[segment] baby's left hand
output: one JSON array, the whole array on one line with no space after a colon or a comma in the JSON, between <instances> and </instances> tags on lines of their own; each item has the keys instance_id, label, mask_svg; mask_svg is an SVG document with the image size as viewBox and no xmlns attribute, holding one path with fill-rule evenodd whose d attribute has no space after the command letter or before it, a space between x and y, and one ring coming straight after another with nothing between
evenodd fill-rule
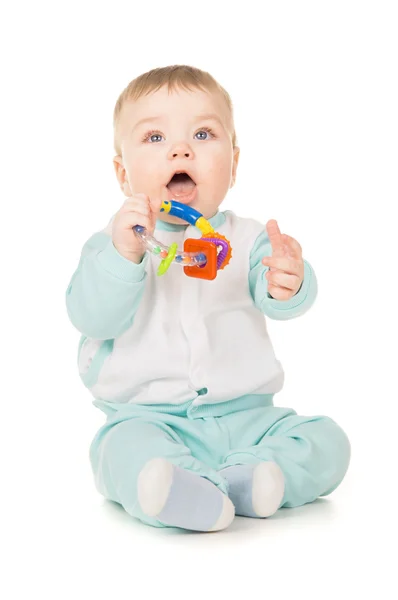
<instances>
[{"instance_id":1,"label":"baby's left hand","mask_svg":"<svg viewBox=\"0 0 398 600\"><path fill-rule=\"evenodd\" d=\"M276 220L271 220L266 223L266 228L272 249L272 256L267 256L262 259L262 263L271 268L265 273L268 280L268 291L271 296L278 300L287 300L296 294L302 283L304 276L304 262L302 256L302 249L299 243L292 237L281 233Z\"/></svg>"}]
</instances>

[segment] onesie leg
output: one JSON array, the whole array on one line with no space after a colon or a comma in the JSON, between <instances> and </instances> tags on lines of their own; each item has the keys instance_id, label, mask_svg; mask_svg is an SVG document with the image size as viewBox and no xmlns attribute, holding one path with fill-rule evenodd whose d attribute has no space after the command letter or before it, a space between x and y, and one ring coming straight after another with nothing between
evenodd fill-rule
<instances>
[{"instance_id":1,"label":"onesie leg","mask_svg":"<svg viewBox=\"0 0 398 600\"><path fill-rule=\"evenodd\" d=\"M343 479L349 466L350 456L350 444L345 433L332 419L323 416L313 417L298 416L294 411L275 407L249 410L238 415L229 415L225 417L235 447L226 457L222 468L238 465L258 465L263 462L268 465L268 475L265 471L263 481L257 488L263 496L265 504L275 502L278 495L278 470L273 465L279 466L284 478L284 490L277 507L293 507L302 505L329 494L336 489ZM260 516L253 508L253 470L219 471L229 481L232 494L238 494L236 513L251 516ZM275 476L267 486L266 479L272 472Z\"/></svg>"},{"instance_id":2,"label":"onesie leg","mask_svg":"<svg viewBox=\"0 0 398 600\"><path fill-rule=\"evenodd\" d=\"M214 531L227 527L234 518L234 507L225 493L227 484L218 473L192 456L190 451L179 439L176 433L164 423L152 423L139 418L133 418L102 427L90 446L90 457L98 491L107 498L120 503L129 514L148 524L159 527L171 526L200 531Z\"/></svg>"}]
</instances>

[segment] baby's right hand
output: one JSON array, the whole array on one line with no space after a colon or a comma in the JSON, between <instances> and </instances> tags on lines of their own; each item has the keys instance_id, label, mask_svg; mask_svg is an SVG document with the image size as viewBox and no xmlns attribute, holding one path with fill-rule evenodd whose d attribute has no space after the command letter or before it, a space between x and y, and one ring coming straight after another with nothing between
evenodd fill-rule
<instances>
[{"instance_id":1,"label":"baby's right hand","mask_svg":"<svg viewBox=\"0 0 398 600\"><path fill-rule=\"evenodd\" d=\"M127 259L137 264L140 263L145 253L145 249L142 242L132 229L136 225L140 225L146 228L149 233L152 233L155 227L157 216L160 210L161 201L150 200L148 196L144 194L139 193L127 198L122 206L115 216L112 226L112 240L115 247L120 254Z\"/></svg>"}]
</instances>

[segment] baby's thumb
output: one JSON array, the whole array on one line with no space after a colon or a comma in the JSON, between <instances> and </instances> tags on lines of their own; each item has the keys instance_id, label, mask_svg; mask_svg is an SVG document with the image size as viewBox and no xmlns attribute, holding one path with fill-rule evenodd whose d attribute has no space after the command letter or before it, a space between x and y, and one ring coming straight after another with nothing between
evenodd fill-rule
<instances>
[{"instance_id":1,"label":"baby's thumb","mask_svg":"<svg viewBox=\"0 0 398 600\"><path fill-rule=\"evenodd\" d=\"M152 214L156 216L160 213L161 203L162 205L162 200L157 198L155 199L151 199L150 204Z\"/></svg>"},{"instance_id":2,"label":"baby's thumb","mask_svg":"<svg viewBox=\"0 0 398 600\"><path fill-rule=\"evenodd\" d=\"M151 213L150 218L152 227L151 228L152 232L156 227L156 222L159 216L160 212L160 210L163 200L158 198L151 198L150 201L150 207Z\"/></svg>"},{"instance_id":3,"label":"baby's thumb","mask_svg":"<svg viewBox=\"0 0 398 600\"><path fill-rule=\"evenodd\" d=\"M151 210L153 215L157 218L160 212L161 207L162 203L168 199L168 191L166 188L161 194L160 198L155 198L151 199Z\"/></svg>"}]
</instances>

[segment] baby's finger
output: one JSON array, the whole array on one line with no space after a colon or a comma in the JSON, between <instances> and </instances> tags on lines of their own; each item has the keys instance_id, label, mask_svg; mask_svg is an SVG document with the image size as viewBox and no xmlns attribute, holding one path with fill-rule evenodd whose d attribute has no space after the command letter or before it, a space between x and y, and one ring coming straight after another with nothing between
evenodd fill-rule
<instances>
[{"instance_id":1,"label":"baby's finger","mask_svg":"<svg viewBox=\"0 0 398 600\"><path fill-rule=\"evenodd\" d=\"M142 193L136 193L125 198L124 202L122 206L129 204L132 202L140 202L144 201L149 202L149 198L146 194Z\"/></svg>"},{"instance_id":2,"label":"baby's finger","mask_svg":"<svg viewBox=\"0 0 398 600\"><path fill-rule=\"evenodd\" d=\"M276 220L273 219L268 221L266 225L266 229L271 246L273 255L283 255L283 246L282 242L281 233L278 225Z\"/></svg>"},{"instance_id":3,"label":"baby's finger","mask_svg":"<svg viewBox=\"0 0 398 600\"><path fill-rule=\"evenodd\" d=\"M279 300L286 300L290 299L293 295L293 294L292 290L285 288L273 285L269 285L268 287L268 291L269 293L274 299Z\"/></svg>"},{"instance_id":4,"label":"baby's finger","mask_svg":"<svg viewBox=\"0 0 398 600\"><path fill-rule=\"evenodd\" d=\"M150 208L152 213L156 215L157 215L160 213L160 209L163 201L160 199L154 198L156 199L151 199L150 204Z\"/></svg>"},{"instance_id":5,"label":"baby's finger","mask_svg":"<svg viewBox=\"0 0 398 600\"><path fill-rule=\"evenodd\" d=\"M121 213L124 214L138 212L149 216L151 211L149 203L150 202L142 201L131 200L130 202L126 202L121 209Z\"/></svg>"},{"instance_id":6,"label":"baby's finger","mask_svg":"<svg viewBox=\"0 0 398 600\"><path fill-rule=\"evenodd\" d=\"M164 201L167 201L168 199L169 190L166 188L161 192L160 197L151 198L150 202L151 218L153 226L153 229L155 229L157 220L161 211L161 207Z\"/></svg>"},{"instance_id":7,"label":"baby's finger","mask_svg":"<svg viewBox=\"0 0 398 600\"><path fill-rule=\"evenodd\" d=\"M167 190L164 198L160 197L161 198L152 198L150 201L150 207L152 215L155 219L156 221L156 219L160 213L160 211L163 201L167 199Z\"/></svg>"},{"instance_id":8,"label":"baby's finger","mask_svg":"<svg viewBox=\"0 0 398 600\"><path fill-rule=\"evenodd\" d=\"M134 226L139 225L143 227L148 230L151 228L151 221L149 216L137 212L135 213L126 213L123 219L122 224L123 229L132 229Z\"/></svg>"},{"instance_id":9,"label":"baby's finger","mask_svg":"<svg viewBox=\"0 0 398 600\"><path fill-rule=\"evenodd\" d=\"M273 270L277 269L281 271L292 274L300 275L301 271L301 266L299 262L295 259L284 257L273 257L267 256L262 259L262 264L269 267Z\"/></svg>"},{"instance_id":10,"label":"baby's finger","mask_svg":"<svg viewBox=\"0 0 398 600\"><path fill-rule=\"evenodd\" d=\"M286 244L291 252L295 258L301 258L302 256L302 248L300 244L292 237L286 234L282 234L282 239L284 244Z\"/></svg>"},{"instance_id":11,"label":"baby's finger","mask_svg":"<svg viewBox=\"0 0 398 600\"><path fill-rule=\"evenodd\" d=\"M266 276L270 284L275 284L281 287L286 288L290 290L294 290L298 289L299 285L299 279L298 275L292 275L278 271L274 272L267 272Z\"/></svg>"}]
</instances>

